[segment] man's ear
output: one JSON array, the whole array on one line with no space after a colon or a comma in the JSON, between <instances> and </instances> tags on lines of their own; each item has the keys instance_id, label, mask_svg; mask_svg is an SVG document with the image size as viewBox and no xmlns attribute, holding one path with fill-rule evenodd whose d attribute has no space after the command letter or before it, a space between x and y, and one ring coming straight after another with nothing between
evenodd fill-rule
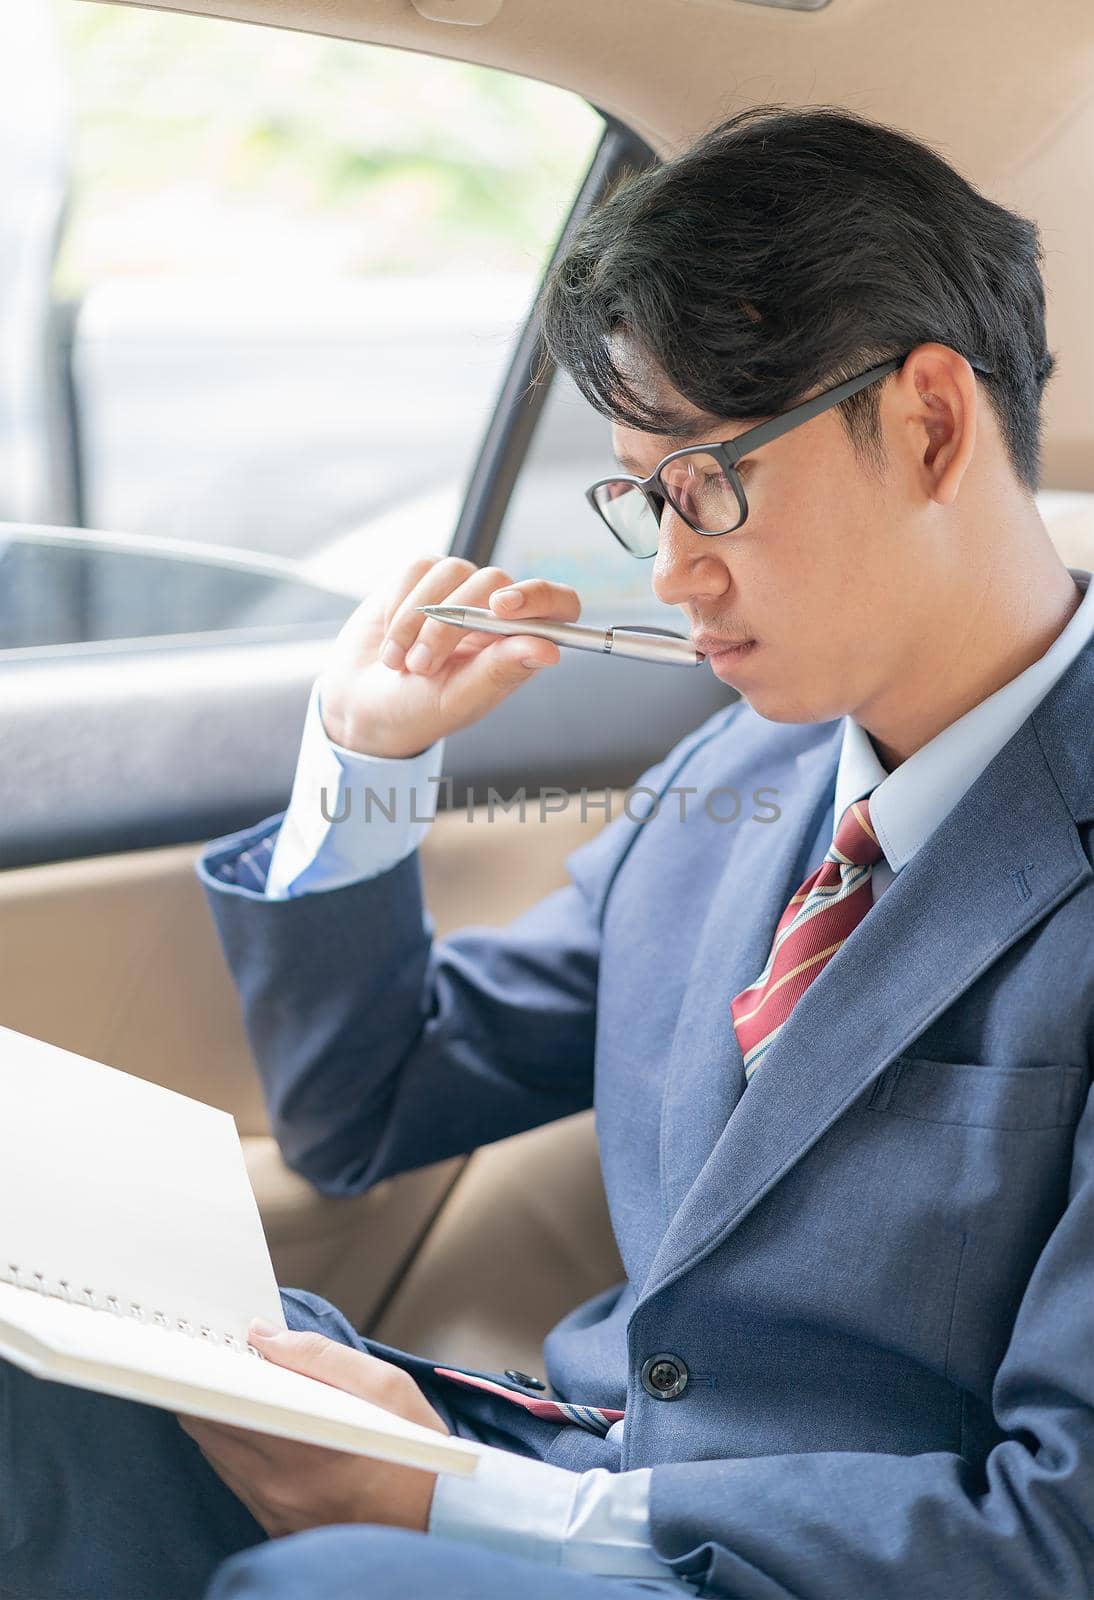
<instances>
[{"instance_id":1,"label":"man's ear","mask_svg":"<svg viewBox=\"0 0 1094 1600\"><path fill-rule=\"evenodd\" d=\"M964 357L943 344L927 343L914 348L895 377L888 397L891 420L911 458L912 467L928 497L942 506L954 503L974 452L980 399L973 369Z\"/></svg>"}]
</instances>

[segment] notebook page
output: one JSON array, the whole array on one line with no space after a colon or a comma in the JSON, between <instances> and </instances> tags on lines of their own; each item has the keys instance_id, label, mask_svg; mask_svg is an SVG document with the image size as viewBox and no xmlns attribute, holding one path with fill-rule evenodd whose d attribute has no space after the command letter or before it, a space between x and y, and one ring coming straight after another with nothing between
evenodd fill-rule
<instances>
[{"instance_id":1,"label":"notebook page","mask_svg":"<svg viewBox=\"0 0 1094 1600\"><path fill-rule=\"evenodd\" d=\"M39 1377L49 1378L188 1414L437 1471L467 1474L474 1470L478 1453L473 1446L385 1411L342 1390L248 1354L170 1330L163 1330L0 1283L0 1353Z\"/></svg>"},{"instance_id":2,"label":"notebook page","mask_svg":"<svg viewBox=\"0 0 1094 1600\"><path fill-rule=\"evenodd\" d=\"M176 1327L179 1322L245 1343L249 1321L257 1315L282 1328L285 1324L265 1238L233 1119L218 1109L8 1029L0 1027L0 1279L41 1283L47 1292L106 1307L112 1298L127 1315Z\"/></svg>"}]
</instances>

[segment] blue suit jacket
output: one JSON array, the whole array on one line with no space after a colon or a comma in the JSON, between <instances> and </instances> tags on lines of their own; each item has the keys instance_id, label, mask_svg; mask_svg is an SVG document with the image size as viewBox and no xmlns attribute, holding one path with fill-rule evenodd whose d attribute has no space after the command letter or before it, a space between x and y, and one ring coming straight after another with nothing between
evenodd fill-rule
<instances>
[{"instance_id":1,"label":"blue suit jacket","mask_svg":"<svg viewBox=\"0 0 1094 1600\"><path fill-rule=\"evenodd\" d=\"M684 821L672 794L645 820L618 819L567 859L572 881L502 930L471 928L432 943L414 856L379 877L323 894L269 902L218 881L233 855L280 820L211 847L202 869L286 1159L326 1192L338 1194L595 1104L606 1190L628 1282L570 1313L546 1341L547 1376L560 1396L627 1410L624 1446L566 1427L536 1453L570 1468L651 1466L654 1547L680 1571L748 1600L950 1597L1086 1600L1094 1570L1094 1109L1084 1113L1094 1049L1094 644L1086 647L896 879L801 999L746 1091L728 1001L761 972L781 910L829 846L841 723L773 725L742 701L709 719L640 780L654 790L693 786ZM676 1400L654 1400L639 1382L644 1361L660 1351L681 1357L692 1377ZM737 790L743 809L734 823L728 797L701 803L713 788Z\"/></svg>"}]
</instances>

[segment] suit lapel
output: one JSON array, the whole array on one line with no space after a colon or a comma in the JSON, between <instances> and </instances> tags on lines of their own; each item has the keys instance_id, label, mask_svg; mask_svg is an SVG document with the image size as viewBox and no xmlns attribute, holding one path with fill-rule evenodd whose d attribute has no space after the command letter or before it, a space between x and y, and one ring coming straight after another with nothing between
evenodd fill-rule
<instances>
[{"instance_id":1,"label":"suit lapel","mask_svg":"<svg viewBox=\"0 0 1094 1600\"><path fill-rule=\"evenodd\" d=\"M639 1298L658 1292L715 1247L898 1054L904 1053L942 1011L1018 939L1093 874L1069 809L1029 718L984 771L806 991L715 1140L669 1223ZM744 941L729 989L710 952L706 932L673 1049L675 1092L667 1100L665 1117L674 1123L688 1059L698 1068L698 1084L688 1074L688 1110L705 1118L696 1099L708 1093L724 1112L726 1092L715 1080L727 1070L722 1001L754 978L766 959L780 895L794 890L790 826L773 848L774 865L752 884L759 900L726 881L711 917L711 937L744 907L756 923L755 937ZM788 812L788 821L803 826L834 779L833 746L824 760L817 756L803 800ZM1087 715L1094 652L1080 677ZM737 1050L731 1071L738 1074L742 1060Z\"/></svg>"}]
</instances>

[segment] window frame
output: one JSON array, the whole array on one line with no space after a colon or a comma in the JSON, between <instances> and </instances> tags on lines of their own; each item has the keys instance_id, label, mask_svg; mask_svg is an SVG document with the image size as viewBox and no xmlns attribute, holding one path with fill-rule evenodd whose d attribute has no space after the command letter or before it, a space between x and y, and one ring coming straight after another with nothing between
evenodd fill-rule
<instances>
[{"instance_id":1,"label":"window frame","mask_svg":"<svg viewBox=\"0 0 1094 1600\"><path fill-rule=\"evenodd\" d=\"M528 316L517 341L474 462L448 552L481 566L490 564L514 489L554 382L555 368L547 356L539 325L539 304L547 276L568 249L575 229L625 172L641 171L660 162L650 145L620 120L595 106L591 107L605 121L603 133L537 290Z\"/></svg>"}]
</instances>

